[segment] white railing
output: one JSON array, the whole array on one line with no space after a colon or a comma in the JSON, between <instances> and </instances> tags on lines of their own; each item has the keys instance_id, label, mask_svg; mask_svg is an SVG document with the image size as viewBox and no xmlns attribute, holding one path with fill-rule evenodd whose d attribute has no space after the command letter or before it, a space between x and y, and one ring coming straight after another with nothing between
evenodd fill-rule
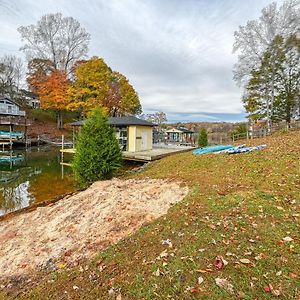
<instances>
[{"instance_id":1,"label":"white railing","mask_svg":"<svg viewBox=\"0 0 300 300\"><path fill-rule=\"evenodd\" d=\"M20 116L25 116L25 111L23 111L16 109L9 109L6 107L0 107L0 114L5 115Z\"/></svg>"}]
</instances>

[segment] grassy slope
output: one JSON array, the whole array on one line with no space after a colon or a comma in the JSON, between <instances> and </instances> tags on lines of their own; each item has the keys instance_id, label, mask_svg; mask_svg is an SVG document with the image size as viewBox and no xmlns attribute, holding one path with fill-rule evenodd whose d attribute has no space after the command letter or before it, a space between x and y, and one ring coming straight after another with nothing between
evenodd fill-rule
<instances>
[{"instance_id":1,"label":"grassy slope","mask_svg":"<svg viewBox=\"0 0 300 300\"><path fill-rule=\"evenodd\" d=\"M191 187L191 192L184 201L171 208L166 216L144 227L136 233L103 252L84 270L80 269L58 272L51 274L33 288L23 289L16 298L21 299L115 299L121 293L122 297L117 299L267 299L277 298L272 294L280 293L280 299L300 299L300 245L299 241L300 221L300 132L295 132L253 141L257 143L266 143L270 146L265 150L235 156L219 155L194 156L190 152L169 157L151 164L139 177L172 178L180 180ZM215 285L215 278L226 278L234 287L234 295ZM228 261L228 265L218 271L212 263L217 255L221 255ZM172 248L161 244L164 239L171 239ZM294 241L288 242L281 241L286 236L292 237ZM251 264L242 264L239 259L250 259ZM197 281L199 276L203 276L204 282L198 286ZM273 293L264 290L271 283ZM1 296L5 299L13 298L13 294ZM112 287L115 291L110 297L108 292Z\"/></svg>"}]
</instances>

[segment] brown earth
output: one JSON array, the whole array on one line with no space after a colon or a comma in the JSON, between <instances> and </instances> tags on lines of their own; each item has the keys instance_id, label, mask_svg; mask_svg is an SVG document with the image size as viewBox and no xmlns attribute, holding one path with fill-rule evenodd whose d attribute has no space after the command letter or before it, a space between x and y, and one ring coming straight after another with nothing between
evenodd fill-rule
<instances>
[{"instance_id":1,"label":"brown earth","mask_svg":"<svg viewBox=\"0 0 300 300\"><path fill-rule=\"evenodd\" d=\"M188 194L188 188L182 187L177 183L164 180L147 179L137 180L132 179L126 180L114 179L109 181L96 182L87 190L65 198L60 201L45 207L39 207L33 211L15 216L1 221L0 234L0 279L18 275L25 275L40 270L49 270L75 265L79 260L90 258L102 249L116 242L135 231L143 224L165 214L171 205L183 199Z\"/></svg>"}]
</instances>

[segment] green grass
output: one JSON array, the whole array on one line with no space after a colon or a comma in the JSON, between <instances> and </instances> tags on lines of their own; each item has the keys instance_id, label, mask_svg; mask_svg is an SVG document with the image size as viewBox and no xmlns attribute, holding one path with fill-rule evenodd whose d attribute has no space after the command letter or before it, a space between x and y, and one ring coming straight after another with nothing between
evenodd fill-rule
<instances>
[{"instance_id":1,"label":"green grass","mask_svg":"<svg viewBox=\"0 0 300 300\"><path fill-rule=\"evenodd\" d=\"M281 299L300 299L300 245L299 240L300 222L300 132L275 135L264 140L254 140L253 143L268 143L268 149L234 156L220 155L193 156L190 152L168 157L153 163L143 172L135 177L169 178L178 180L190 187L190 193L184 200L171 208L167 215L143 227L139 231L99 254L93 261L85 263L83 267L88 266L84 272L80 271L80 267L42 276L34 283L0 293L0 299L115 299L121 293L123 299L271 299L279 298L263 289L271 284L274 292L279 291ZM215 285L215 278L225 278L234 286L234 295ZM214 267L213 263L217 255L221 255L229 264L220 270ZM172 248L161 244L164 239L171 239ZM292 237L293 241L285 243L282 239L287 236ZM242 264L239 259L250 259L250 264ZM197 280L200 275L205 279L199 286ZM75 284L80 289L74 290ZM111 288L114 292L108 295Z\"/></svg>"}]
</instances>

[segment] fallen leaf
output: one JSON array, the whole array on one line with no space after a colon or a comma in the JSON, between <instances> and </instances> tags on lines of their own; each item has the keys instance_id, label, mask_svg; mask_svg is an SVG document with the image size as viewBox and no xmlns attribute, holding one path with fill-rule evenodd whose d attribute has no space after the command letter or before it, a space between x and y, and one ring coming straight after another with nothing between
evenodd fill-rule
<instances>
[{"instance_id":1,"label":"fallen leaf","mask_svg":"<svg viewBox=\"0 0 300 300\"><path fill-rule=\"evenodd\" d=\"M158 267L157 269L154 273L155 276L160 276L160 269Z\"/></svg>"},{"instance_id":2,"label":"fallen leaf","mask_svg":"<svg viewBox=\"0 0 300 300\"><path fill-rule=\"evenodd\" d=\"M271 290L269 286L265 286L267 287L264 287L264 291L266 292L270 292Z\"/></svg>"},{"instance_id":3,"label":"fallen leaf","mask_svg":"<svg viewBox=\"0 0 300 300\"><path fill-rule=\"evenodd\" d=\"M290 271L289 276L294 279L298 279L300 277L296 274L291 272Z\"/></svg>"},{"instance_id":4,"label":"fallen leaf","mask_svg":"<svg viewBox=\"0 0 300 300\"><path fill-rule=\"evenodd\" d=\"M292 238L288 236L286 238L285 236L282 240L285 242L289 242L293 241L293 238Z\"/></svg>"},{"instance_id":5,"label":"fallen leaf","mask_svg":"<svg viewBox=\"0 0 300 300\"><path fill-rule=\"evenodd\" d=\"M117 295L116 300L122 300L122 296L121 293Z\"/></svg>"},{"instance_id":6,"label":"fallen leaf","mask_svg":"<svg viewBox=\"0 0 300 300\"><path fill-rule=\"evenodd\" d=\"M170 248L171 248L173 247L172 243L170 239L165 239L167 240L162 240L162 245L166 245Z\"/></svg>"},{"instance_id":7,"label":"fallen leaf","mask_svg":"<svg viewBox=\"0 0 300 300\"><path fill-rule=\"evenodd\" d=\"M240 262L244 264L249 264L252 262L248 259L244 258L239 260L241 261Z\"/></svg>"},{"instance_id":8,"label":"fallen leaf","mask_svg":"<svg viewBox=\"0 0 300 300\"><path fill-rule=\"evenodd\" d=\"M238 299L242 299L246 297L246 294L243 292L242 291L238 292L238 296L237 294Z\"/></svg>"},{"instance_id":9,"label":"fallen leaf","mask_svg":"<svg viewBox=\"0 0 300 300\"><path fill-rule=\"evenodd\" d=\"M220 270L220 269L224 268L224 266L228 265L228 262L221 256L217 256L215 259L213 264L215 267L216 268Z\"/></svg>"},{"instance_id":10,"label":"fallen leaf","mask_svg":"<svg viewBox=\"0 0 300 300\"><path fill-rule=\"evenodd\" d=\"M229 293L233 294L234 292L234 288L232 284L226 279L219 278L215 278L215 281L216 285L227 290Z\"/></svg>"},{"instance_id":11,"label":"fallen leaf","mask_svg":"<svg viewBox=\"0 0 300 300\"><path fill-rule=\"evenodd\" d=\"M199 278L198 276L198 283L199 285L203 283L204 279L201 275Z\"/></svg>"}]
</instances>

